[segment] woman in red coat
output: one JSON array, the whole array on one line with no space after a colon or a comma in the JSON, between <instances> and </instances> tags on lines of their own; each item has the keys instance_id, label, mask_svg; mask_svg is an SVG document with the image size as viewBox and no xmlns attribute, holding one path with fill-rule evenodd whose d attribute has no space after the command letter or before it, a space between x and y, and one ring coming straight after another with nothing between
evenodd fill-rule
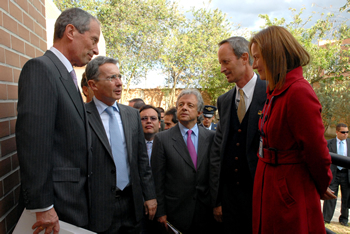
<instances>
[{"instance_id":1,"label":"woman in red coat","mask_svg":"<svg viewBox=\"0 0 350 234\"><path fill-rule=\"evenodd\" d=\"M309 64L310 56L306 51L288 31L282 27L276 26L271 26L257 33L251 40L250 45L251 53L254 59L253 68L258 70L260 78L268 81L267 98L259 124L259 129L261 133L260 148L258 154L259 160L255 177L253 197L253 233L284 233L302 234L307 233L325 233L325 229L321 209L320 198L329 199L334 197L327 188L332 178L330 168L331 160L324 135L324 128L321 117L321 106L315 93L309 83L304 79L302 66Z\"/></svg>"}]
</instances>

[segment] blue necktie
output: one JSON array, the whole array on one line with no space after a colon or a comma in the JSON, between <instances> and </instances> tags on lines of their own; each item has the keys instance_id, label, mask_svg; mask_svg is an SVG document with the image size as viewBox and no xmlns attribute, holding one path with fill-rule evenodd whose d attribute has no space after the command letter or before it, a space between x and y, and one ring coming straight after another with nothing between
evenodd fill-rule
<instances>
[{"instance_id":1,"label":"blue necktie","mask_svg":"<svg viewBox=\"0 0 350 234\"><path fill-rule=\"evenodd\" d=\"M116 174L117 182L117 187L121 190L122 190L128 185L129 181L127 162L127 154L125 153L120 130L117 119L116 117L112 106L110 106L106 108L106 112L110 115L109 123L110 143L112 151L113 157L116 166L117 176Z\"/></svg>"},{"instance_id":2,"label":"blue necktie","mask_svg":"<svg viewBox=\"0 0 350 234\"><path fill-rule=\"evenodd\" d=\"M343 147L344 142L342 141L340 141L338 150L338 154L340 155L344 155L344 145ZM341 170L344 168L339 166L338 165L338 169Z\"/></svg>"}]
</instances>

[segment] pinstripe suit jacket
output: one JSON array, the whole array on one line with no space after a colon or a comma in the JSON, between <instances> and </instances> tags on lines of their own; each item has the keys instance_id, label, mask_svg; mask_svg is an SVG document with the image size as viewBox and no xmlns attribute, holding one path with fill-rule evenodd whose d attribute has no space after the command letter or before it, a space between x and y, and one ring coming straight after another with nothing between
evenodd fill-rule
<instances>
[{"instance_id":1,"label":"pinstripe suit jacket","mask_svg":"<svg viewBox=\"0 0 350 234\"><path fill-rule=\"evenodd\" d=\"M170 223L181 230L187 230L190 226L194 216L202 214L194 214L196 202L197 198L211 210L209 187L209 152L215 132L199 127L197 162L197 171L196 171L185 142L182 136L178 124L170 129L156 134L154 140L151 158L151 164L155 182L158 206L157 210L156 217L166 215Z\"/></svg>"},{"instance_id":2,"label":"pinstripe suit jacket","mask_svg":"<svg viewBox=\"0 0 350 234\"><path fill-rule=\"evenodd\" d=\"M116 170L109 142L102 122L94 101L92 101L86 105L86 107L89 125L91 129L91 141L92 145L91 149L92 159L92 175L89 179L90 183L91 201L91 216L90 229L97 232L101 232L107 230L110 226L112 222L115 202L116 180ZM137 110L131 107L120 104L118 106L123 126L128 155L130 168L130 174L134 205L135 213L138 222L143 216L143 201L156 198L153 179L146 148L144 136L139 114Z\"/></svg>"},{"instance_id":3,"label":"pinstripe suit jacket","mask_svg":"<svg viewBox=\"0 0 350 234\"><path fill-rule=\"evenodd\" d=\"M24 66L20 75L18 91L18 115L16 127L16 138L22 183L21 195L27 209L36 209L48 207L53 204L59 219L80 226L84 226L88 224L87 169L87 128L86 116L82 100L67 69L51 51L47 51L43 56L28 61Z\"/></svg>"}]
</instances>

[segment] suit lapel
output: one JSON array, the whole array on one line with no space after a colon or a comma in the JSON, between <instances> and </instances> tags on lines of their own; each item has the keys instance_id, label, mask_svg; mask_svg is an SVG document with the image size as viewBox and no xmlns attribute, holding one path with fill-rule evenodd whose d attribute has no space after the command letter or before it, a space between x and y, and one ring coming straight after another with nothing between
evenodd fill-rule
<instances>
[{"instance_id":1,"label":"suit lapel","mask_svg":"<svg viewBox=\"0 0 350 234\"><path fill-rule=\"evenodd\" d=\"M59 71L61 76L60 75L60 79L68 94L72 100L82 120L84 120L84 111L83 102L81 96L78 92L74 83L71 77L63 63L50 51L47 51L45 54L55 65Z\"/></svg>"},{"instance_id":2,"label":"suit lapel","mask_svg":"<svg viewBox=\"0 0 350 234\"><path fill-rule=\"evenodd\" d=\"M113 158L111 149L102 121L94 102L94 101L89 102L91 103L86 104L86 109L89 123L92 129L96 134L112 158Z\"/></svg>"},{"instance_id":3,"label":"suit lapel","mask_svg":"<svg viewBox=\"0 0 350 234\"><path fill-rule=\"evenodd\" d=\"M132 158L131 154L132 155L132 133L128 128L129 128L129 126L137 125L139 123L133 123L131 122L131 118L128 117L128 110L125 106L117 104L120 111L120 115L123 127L125 140L127 149L127 153L129 158L129 163L131 163Z\"/></svg>"},{"instance_id":4,"label":"suit lapel","mask_svg":"<svg viewBox=\"0 0 350 234\"><path fill-rule=\"evenodd\" d=\"M222 104L221 113L223 113L223 118L225 119L227 128L222 132L224 133L223 138L223 142L222 149L225 149L228 137L230 127L231 127L232 109L231 108L235 99L236 92L236 88L234 87L235 88L231 89L226 97L226 99L222 101ZM222 150L222 156L224 151L225 150Z\"/></svg>"},{"instance_id":5,"label":"suit lapel","mask_svg":"<svg viewBox=\"0 0 350 234\"><path fill-rule=\"evenodd\" d=\"M265 81L260 80L259 76L258 75L254 91L253 98L251 103L250 106L249 118L247 130L247 140L246 144L247 150L251 147L251 144L258 127L258 120L260 116L259 113L261 113L262 109L263 106L266 99L265 97L266 95L266 86L262 84Z\"/></svg>"},{"instance_id":6,"label":"suit lapel","mask_svg":"<svg viewBox=\"0 0 350 234\"><path fill-rule=\"evenodd\" d=\"M177 125L173 127L174 129L174 135L172 138L173 142L173 146L178 153L185 161L191 168L195 169L194 166L193 162L189 153L187 146L184 141L183 137L182 137L180 129L178 125Z\"/></svg>"},{"instance_id":7,"label":"suit lapel","mask_svg":"<svg viewBox=\"0 0 350 234\"><path fill-rule=\"evenodd\" d=\"M199 128L198 135L198 145L197 162L197 169L199 168L202 162L208 151L208 147L210 144L210 142L207 142L207 139L208 137L204 128Z\"/></svg>"}]
</instances>

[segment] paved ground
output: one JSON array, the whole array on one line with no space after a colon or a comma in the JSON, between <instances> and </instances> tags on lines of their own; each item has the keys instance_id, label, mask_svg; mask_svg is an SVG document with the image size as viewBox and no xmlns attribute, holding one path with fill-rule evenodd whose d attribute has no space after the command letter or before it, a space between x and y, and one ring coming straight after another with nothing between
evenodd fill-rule
<instances>
[{"instance_id":1,"label":"paved ground","mask_svg":"<svg viewBox=\"0 0 350 234\"><path fill-rule=\"evenodd\" d=\"M341 205L341 196L338 196L337 201L337 203L335 211L332 219L331 222L339 222L340 211ZM323 201L321 201L321 204L323 208Z\"/></svg>"}]
</instances>

